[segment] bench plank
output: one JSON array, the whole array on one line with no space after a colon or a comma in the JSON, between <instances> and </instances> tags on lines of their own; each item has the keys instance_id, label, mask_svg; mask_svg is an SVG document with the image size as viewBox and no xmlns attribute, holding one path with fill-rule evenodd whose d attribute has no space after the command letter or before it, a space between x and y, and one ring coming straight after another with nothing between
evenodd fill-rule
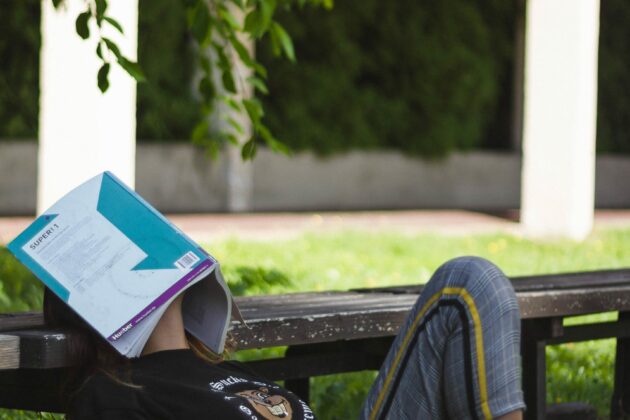
<instances>
[{"instance_id":1,"label":"bench plank","mask_svg":"<svg viewBox=\"0 0 630 420\"><path fill-rule=\"evenodd\" d=\"M20 342L19 337L13 336L0 335L0 369L11 369L19 367L20 351Z\"/></svg>"},{"instance_id":2,"label":"bench plank","mask_svg":"<svg viewBox=\"0 0 630 420\"><path fill-rule=\"evenodd\" d=\"M306 307L302 299L308 300L308 296L303 295L298 299L290 299L289 295L280 296L288 302L282 306L268 296L261 299L249 298L237 299L248 326L233 322L232 334L242 349L291 345L392 336L396 334L408 311L416 299L416 295L403 294L341 292L337 295L329 293L324 300L316 293L311 296L319 301ZM560 291L517 293L523 319L569 316L618 310L630 312L630 286L616 288L576 289ZM33 354L37 357L23 356L22 367L47 368L63 366L68 362L64 359L66 338L62 331L22 330L18 332L4 332L5 335L15 335L22 339L23 354Z\"/></svg>"},{"instance_id":3,"label":"bench plank","mask_svg":"<svg viewBox=\"0 0 630 420\"><path fill-rule=\"evenodd\" d=\"M312 292L235 298L248 325L233 322L231 332L241 349L323 343L341 340L353 340L394 336L423 286L403 286L377 289L363 289L345 292ZM513 283L517 292L521 315L524 320L578 315L611 311L630 311L630 270L625 269L514 278ZM41 313L0 314L0 331L21 341L22 357L18 362L5 361L2 369L22 367L35 368L52 368L66 366L71 362L66 359L66 336L64 332L45 330Z\"/></svg>"}]
</instances>

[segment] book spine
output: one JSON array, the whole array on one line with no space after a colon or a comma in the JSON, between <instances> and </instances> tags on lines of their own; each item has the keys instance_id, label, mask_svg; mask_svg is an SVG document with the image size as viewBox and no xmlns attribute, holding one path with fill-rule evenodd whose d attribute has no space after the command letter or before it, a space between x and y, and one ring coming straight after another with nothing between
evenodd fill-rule
<instances>
[{"instance_id":1,"label":"book spine","mask_svg":"<svg viewBox=\"0 0 630 420\"><path fill-rule=\"evenodd\" d=\"M216 263L208 258L200 263L192 270L169 288L135 316L128 322L123 325L107 338L108 341L112 342L121 338L125 333L129 331L159 307L167 302L172 298L177 295L192 281L202 272L211 268Z\"/></svg>"}]
</instances>

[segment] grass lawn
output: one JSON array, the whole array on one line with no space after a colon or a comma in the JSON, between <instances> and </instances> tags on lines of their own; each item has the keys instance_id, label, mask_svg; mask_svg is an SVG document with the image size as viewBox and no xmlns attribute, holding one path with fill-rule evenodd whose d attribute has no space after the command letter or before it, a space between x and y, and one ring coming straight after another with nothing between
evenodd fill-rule
<instances>
[{"instance_id":1,"label":"grass lawn","mask_svg":"<svg viewBox=\"0 0 630 420\"><path fill-rule=\"evenodd\" d=\"M383 233L342 232L331 234L306 234L295 239L269 242L247 241L234 238L205 244L208 250L221 261L228 282L236 292L250 294L298 291L342 290L350 288L410 284L427 281L434 270L443 262L453 257L465 255L478 255L492 260L510 276L532 274L630 267L630 228L595 232L587 241L580 244L567 241L545 242L531 240L505 234L464 236L387 234ZM607 414L613 379L614 340L548 347L548 402L556 402L580 400L596 405L603 418ZM338 375L313 379L313 407L321 419L354 418L374 373ZM251 351L236 357L247 358L259 352ZM10 413L0 411L0 418L11 418ZM0 286L3 280L2 261L0 257ZM589 317L570 322L589 322ZM0 287L0 310L2 310L2 287ZM602 316L615 317L614 313Z\"/></svg>"},{"instance_id":2,"label":"grass lawn","mask_svg":"<svg viewBox=\"0 0 630 420\"><path fill-rule=\"evenodd\" d=\"M381 234L350 232L331 234L307 234L295 240L268 242L241 241L235 238L207 245L209 250L224 264L228 281L237 287L246 288L239 274L245 270L256 271L263 278L268 274L283 279L290 279L290 285L271 286L264 292L313 291L407 284L427 281L434 270L447 259L463 255L479 255L494 261L508 276L615 268L630 267L630 229L596 231L587 241L580 243L565 241L537 241L504 234L465 236ZM601 418L607 417L613 381L614 339L550 347L547 351L548 371L548 402L585 401L597 406ZM313 379L314 409L323 418L354 418L373 374L362 373ZM567 323L589 322L593 317L580 317ZM613 319L616 314L603 314L595 317ZM338 397L345 394L347 401L339 405ZM261 291L254 287L246 293L256 294Z\"/></svg>"}]
</instances>

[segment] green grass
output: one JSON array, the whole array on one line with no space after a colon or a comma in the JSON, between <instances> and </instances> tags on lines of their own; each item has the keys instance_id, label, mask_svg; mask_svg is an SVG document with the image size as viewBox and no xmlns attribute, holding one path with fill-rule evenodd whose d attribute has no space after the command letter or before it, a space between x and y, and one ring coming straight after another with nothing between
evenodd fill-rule
<instances>
[{"instance_id":1,"label":"green grass","mask_svg":"<svg viewBox=\"0 0 630 420\"><path fill-rule=\"evenodd\" d=\"M210 252L218 258L226 269L228 279L232 278L236 267L257 267L281 273L291 281L293 290L313 291L421 283L425 283L438 266L450 258L465 255L477 255L490 259L503 269L508 276L623 267L630 266L630 254L627 250L630 245L630 230L614 230L594 234L584 243L565 241L546 242L530 240L508 235L480 235L460 237L432 235L373 234L354 232L331 234L308 234L293 240L269 242L260 242L229 239L206 245ZM269 289L273 292L286 292L287 286Z\"/></svg>"},{"instance_id":2,"label":"green grass","mask_svg":"<svg viewBox=\"0 0 630 420\"><path fill-rule=\"evenodd\" d=\"M244 294L281 293L293 291L314 291L424 283L438 266L450 258L465 255L478 255L492 260L510 276L532 274L630 267L630 228L595 232L588 240L581 243L566 241L537 241L505 234L461 236L427 235L410 235L383 233L344 232L331 234L307 234L291 240L260 242L233 238L206 244L208 250L222 262L227 280L234 290ZM614 340L600 341L551 347L547 349L548 371L548 402L559 402L580 400L594 404L602 417L606 417L613 383ZM322 419L352 418L356 416L374 373L336 375L312 379L313 407ZM4 252L0 252L0 310L8 308L36 307L40 301L35 294L40 292L32 287L21 288L6 279L17 269ZM236 356L241 359L276 354L279 350L261 352L251 351ZM568 322L587 322L593 318L582 318Z\"/></svg>"},{"instance_id":3,"label":"green grass","mask_svg":"<svg viewBox=\"0 0 630 420\"><path fill-rule=\"evenodd\" d=\"M350 232L331 234L308 234L293 240L269 242L244 241L234 238L207 245L208 249L225 265L228 282L234 282L235 267L257 267L264 270L275 270L291 281L292 286L269 287L268 292L339 290L358 287L373 287L404 284L425 283L440 264L451 258L464 255L478 255L492 260L503 269L508 276L630 267L630 229L595 232L588 240L581 243L566 241L537 241L504 234L464 236L381 234ZM549 347L547 351L548 374L547 387L548 403L583 401L596 406L601 417L607 418L613 384L614 340L597 341ZM313 378L313 409L324 419L355 418L373 373L360 373ZM603 316L570 319L567 323L584 323ZM344 402L334 404L341 398ZM605 314L609 319L613 314Z\"/></svg>"}]
</instances>

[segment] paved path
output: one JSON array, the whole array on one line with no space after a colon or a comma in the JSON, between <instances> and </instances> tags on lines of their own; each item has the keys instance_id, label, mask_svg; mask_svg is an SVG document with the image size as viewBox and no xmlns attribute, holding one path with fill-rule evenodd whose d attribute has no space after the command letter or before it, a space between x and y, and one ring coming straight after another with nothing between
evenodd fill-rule
<instances>
[{"instance_id":1,"label":"paved path","mask_svg":"<svg viewBox=\"0 0 630 420\"><path fill-rule=\"evenodd\" d=\"M284 239L294 237L305 232L332 232L342 230L358 230L374 232L386 231L413 234L421 233L462 234L505 232L518 234L519 228L516 212L509 213L504 217L469 211L449 210L439 211L422 210L416 211L323 212L319 213L277 213L168 215L169 219L196 240L202 242L224 238L232 236L243 239L264 240ZM596 228L609 227L630 227L630 210L601 210L596 212ZM5 243L11 240L32 221L32 217L0 217L0 243Z\"/></svg>"}]
</instances>

